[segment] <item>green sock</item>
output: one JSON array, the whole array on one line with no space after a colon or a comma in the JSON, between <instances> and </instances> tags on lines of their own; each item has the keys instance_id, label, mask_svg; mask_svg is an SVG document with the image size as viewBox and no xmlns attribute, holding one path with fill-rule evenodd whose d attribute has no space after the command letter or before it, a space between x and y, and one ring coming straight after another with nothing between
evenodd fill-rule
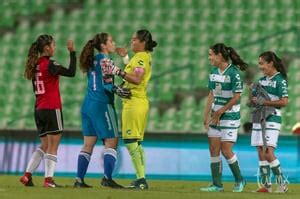
<instances>
[{"instance_id":1,"label":"green sock","mask_svg":"<svg viewBox=\"0 0 300 199\"><path fill-rule=\"evenodd\" d=\"M144 150L141 144L139 143L138 145L141 156L143 169L144 169L144 178L145 176L145 166L146 164L145 159L145 155Z\"/></svg>"},{"instance_id":2,"label":"green sock","mask_svg":"<svg viewBox=\"0 0 300 199\"><path fill-rule=\"evenodd\" d=\"M232 172L235 178L236 183L237 182L239 182L243 181L243 178L241 174L240 168L236 154L233 154L235 155L231 158L227 160L227 161Z\"/></svg>"},{"instance_id":3,"label":"green sock","mask_svg":"<svg viewBox=\"0 0 300 199\"><path fill-rule=\"evenodd\" d=\"M280 185L283 184L284 184L283 174L282 173L279 160L277 159L273 160L275 161L270 162L270 166L273 174L275 176L276 182L276 183Z\"/></svg>"},{"instance_id":4,"label":"green sock","mask_svg":"<svg viewBox=\"0 0 300 199\"><path fill-rule=\"evenodd\" d=\"M136 175L137 179L144 178L145 178L144 164L143 160L142 153L139 146L137 142L132 142L134 143L128 143L124 145L127 147L127 148L131 157L132 162L136 172Z\"/></svg>"},{"instance_id":5,"label":"green sock","mask_svg":"<svg viewBox=\"0 0 300 199\"><path fill-rule=\"evenodd\" d=\"M261 183L264 185L269 185L270 183L270 166L268 162L266 161L259 161L259 167L261 179Z\"/></svg>"},{"instance_id":6,"label":"green sock","mask_svg":"<svg viewBox=\"0 0 300 199\"><path fill-rule=\"evenodd\" d=\"M213 185L220 187L222 187L222 185L223 187L221 178L222 176L222 163L220 158L219 156L217 157L211 157L211 171L212 175Z\"/></svg>"}]
</instances>

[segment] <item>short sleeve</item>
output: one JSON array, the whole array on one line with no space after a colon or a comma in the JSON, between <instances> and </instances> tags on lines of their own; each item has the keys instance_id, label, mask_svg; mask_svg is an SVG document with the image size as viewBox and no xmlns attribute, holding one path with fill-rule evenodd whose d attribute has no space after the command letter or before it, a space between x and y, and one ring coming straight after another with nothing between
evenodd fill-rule
<instances>
[{"instance_id":1,"label":"short sleeve","mask_svg":"<svg viewBox=\"0 0 300 199\"><path fill-rule=\"evenodd\" d=\"M211 80L211 73L208 78L208 86L207 86L209 90L213 90L213 82Z\"/></svg>"},{"instance_id":2,"label":"short sleeve","mask_svg":"<svg viewBox=\"0 0 300 199\"><path fill-rule=\"evenodd\" d=\"M236 73L231 76L232 80L231 83L232 81L232 89L233 93L241 93L243 89L243 83L241 77L239 73Z\"/></svg>"},{"instance_id":3,"label":"short sleeve","mask_svg":"<svg viewBox=\"0 0 300 199\"><path fill-rule=\"evenodd\" d=\"M286 80L284 79L277 81L276 85L277 89L278 95L280 98L287 97L288 97L288 84Z\"/></svg>"}]
</instances>

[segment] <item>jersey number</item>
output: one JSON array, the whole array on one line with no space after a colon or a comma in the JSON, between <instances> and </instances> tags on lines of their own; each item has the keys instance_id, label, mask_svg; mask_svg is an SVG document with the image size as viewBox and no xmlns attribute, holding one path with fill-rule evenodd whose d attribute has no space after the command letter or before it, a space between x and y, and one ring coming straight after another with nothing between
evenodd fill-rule
<instances>
[{"instance_id":1,"label":"jersey number","mask_svg":"<svg viewBox=\"0 0 300 199\"><path fill-rule=\"evenodd\" d=\"M91 74L93 78L93 90L96 91L96 72L94 71L92 71Z\"/></svg>"},{"instance_id":2,"label":"jersey number","mask_svg":"<svg viewBox=\"0 0 300 199\"><path fill-rule=\"evenodd\" d=\"M38 80L40 79L38 78L42 76L42 74L43 73L40 72L36 73L34 84L35 86L35 94L40 95L38 94L43 94L45 93L45 89L44 82L42 80Z\"/></svg>"}]
</instances>

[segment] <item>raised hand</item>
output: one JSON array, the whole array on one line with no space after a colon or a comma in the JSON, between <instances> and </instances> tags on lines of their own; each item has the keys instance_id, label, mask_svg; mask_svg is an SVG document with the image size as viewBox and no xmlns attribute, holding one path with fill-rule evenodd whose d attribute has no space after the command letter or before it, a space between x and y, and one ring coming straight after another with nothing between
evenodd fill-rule
<instances>
[{"instance_id":1,"label":"raised hand","mask_svg":"<svg viewBox=\"0 0 300 199\"><path fill-rule=\"evenodd\" d=\"M69 39L67 42L67 49L71 52L75 51L75 48L73 40Z\"/></svg>"},{"instance_id":2,"label":"raised hand","mask_svg":"<svg viewBox=\"0 0 300 199\"><path fill-rule=\"evenodd\" d=\"M122 57L125 57L128 53L127 49L122 47L117 47L116 50L117 54Z\"/></svg>"}]
</instances>

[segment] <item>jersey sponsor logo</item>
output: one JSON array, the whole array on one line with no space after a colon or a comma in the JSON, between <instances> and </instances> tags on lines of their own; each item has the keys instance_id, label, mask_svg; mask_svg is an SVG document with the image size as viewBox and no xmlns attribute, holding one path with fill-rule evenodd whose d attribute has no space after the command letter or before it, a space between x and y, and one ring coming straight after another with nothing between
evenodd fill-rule
<instances>
[{"instance_id":1,"label":"jersey sponsor logo","mask_svg":"<svg viewBox=\"0 0 300 199\"><path fill-rule=\"evenodd\" d=\"M231 80L230 76L226 75L212 74L210 74L210 81L213 82L226 83L230 83L231 81Z\"/></svg>"},{"instance_id":2,"label":"jersey sponsor logo","mask_svg":"<svg viewBox=\"0 0 300 199\"><path fill-rule=\"evenodd\" d=\"M259 83L263 86L269 86L275 88L276 88L276 81L268 80L260 80Z\"/></svg>"}]
</instances>

